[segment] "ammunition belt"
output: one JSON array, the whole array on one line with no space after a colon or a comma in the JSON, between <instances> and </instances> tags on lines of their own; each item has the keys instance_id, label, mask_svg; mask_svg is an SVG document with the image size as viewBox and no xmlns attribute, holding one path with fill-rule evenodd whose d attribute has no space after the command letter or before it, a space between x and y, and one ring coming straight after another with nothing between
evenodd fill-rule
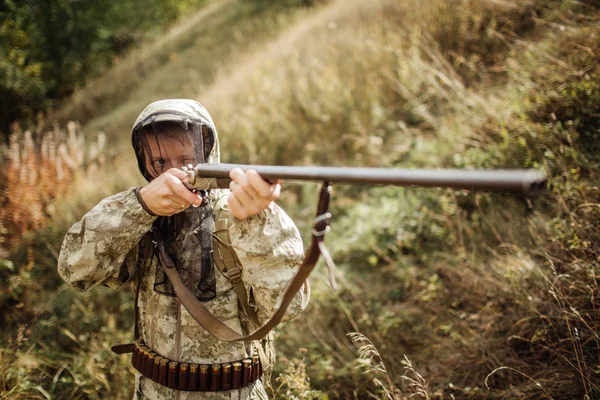
<instances>
[{"instance_id":1,"label":"ammunition belt","mask_svg":"<svg viewBox=\"0 0 600 400\"><path fill-rule=\"evenodd\" d=\"M229 363L217 364L199 364L179 362L160 356L142 343L138 341L134 345L132 364L136 370L146 377L159 384L175 390L190 391L222 391L242 388L258 380L262 375L262 369L258 355L256 354L249 358Z\"/></svg>"}]
</instances>

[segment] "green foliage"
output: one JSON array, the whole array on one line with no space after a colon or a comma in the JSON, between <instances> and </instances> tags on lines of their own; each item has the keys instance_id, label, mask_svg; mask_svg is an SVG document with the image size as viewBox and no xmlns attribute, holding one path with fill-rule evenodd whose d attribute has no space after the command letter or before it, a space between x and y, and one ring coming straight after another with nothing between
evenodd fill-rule
<instances>
[{"instance_id":1,"label":"green foliage","mask_svg":"<svg viewBox=\"0 0 600 400\"><path fill-rule=\"evenodd\" d=\"M225 161L278 163L477 168L542 168L549 177L549 191L533 199L498 194L407 188L335 188L331 232L326 241L337 263L337 291L325 285L326 274L319 269L313 278L311 308L278 331L279 371L278 398L401 398L413 395L433 399L560 399L600 397L598 381L600 315L599 261L600 223L598 153L600 88L598 11L582 2L521 0L514 2L377 1L340 2L303 14L286 29L284 24L256 27L267 8L259 1L210 19L204 26L220 33L183 36L181 46L191 58L196 45L212 51L217 38L237 37L222 21L234 21L245 37L235 42L245 47L250 37L264 39L284 29L275 44L239 66L202 68L202 84L212 84L214 75L225 75L202 92L203 100L221 129ZM48 243L56 250L61 237L44 231L11 254L11 262L1 263L0 276L9 288L0 298L0 308L12 307L3 322L2 367L14 392L23 397L43 390L59 396L126 396L128 377L118 371L127 361L111 364L107 346L129 335L131 305L129 297L103 290L83 295L64 291L51 271L52 257ZM186 67L166 50L158 61L147 62L150 82L135 95L172 93L159 73L164 67L177 83ZM285 209L293 215L304 233L313 212L314 186L286 188L282 201ZM361 332L373 347L360 349L346 336L347 332ZM43 310L37 294L45 290L57 297ZM116 80L111 84L135 89L143 80ZM91 207L98 198L82 195L77 210ZM125 115L136 107L128 104L108 115ZM224 51L215 56L225 64L232 53ZM121 78L136 70L134 62L122 71ZM89 367L85 359L97 360L97 369ZM32 365L30 353L43 362Z\"/></svg>"},{"instance_id":2,"label":"green foliage","mask_svg":"<svg viewBox=\"0 0 600 400\"><path fill-rule=\"evenodd\" d=\"M165 34L160 40L149 42L130 52L105 74L94 80L62 103L56 113L58 120L74 119L86 124L91 131L103 130L116 145L129 147L126 133L131 127L132 122L151 99L166 98L196 98L200 92L209 98L218 97L221 85L214 85L215 81L222 78L238 60L249 58L262 47L263 43L304 14L310 12L310 8L300 7L301 0L262 2L236 0L228 6L220 2L211 2ZM214 88L218 93L209 93Z\"/></svg>"},{"instance_id":3,"label":"green foliage","mask_svg":"<svg viewBox=\"0 0 600 400\"><path fill-rule=\"evenodd\" d=\"M457 68L458 80L442 89L457 88L466 80L481 93L470 90L443 93L437 80L426 78L431 72L445 82L452 71L433 69L424 61L420 73L397 75L404 86L397 97L375 96L382 104L383 120L395 118L389 102L410 101L431 113L419 113L437 133L436 142L425 140L428 130L421 121L419 140L402 162L417 166L440 164L465 168L544 168L549 177L549 193L538 199L513 199L502 195L382 189L336 191L335 199L347 195L334 210L333 234L327 239L340 268L337 279L346 282L336 295L317 298L319 304L307 319L311 334L328 350L314 356L312 374L315 387L329 387L331 392L371 387L345 365L350 359L338 332L359 329L386 350L381 353L398 385L401 372L393 367L406 351L421 365L432 365L427 377L434 398L537 398L541 395L556 398L597 396L598 330L598 253L593 244L599 241L598 172L598 80L597 13L561 3L561 12L582 23L576 28L562 17L558 19L568 27L558 41L546 26L556 27L557 13L545 7L536 11L539 25L518 31L513 13L531 13L531 7L509 7L509 14L494 14L493 19L509 18L500 35L493 31L471 30L469 21L481 18L477 13L447 13L460 35L427 43L426 53L438 49ZM509 79L507 88L491 84L485 62L477 65L477 76L465 74L457 60L489 55L476 47L456 48L446 42L479 44L489 34L495 62L507 63L493 68ZM355 161L352 153L326 147L325 153L333 160ZM365 105L374 100L370 88L353 94ZM327 138L327 130L314 123L308 137ZM363 108L352 107L352 118L368 122ZM328 95L326 85L319 85L310 99ZM420 61L404 56L401 71ZM494 5L479 6L485 16L497 11ZM339 81L354 82L354 76L340 74ZM382 43L393 42L393 34L387 30ZM539 42L523 43L529 31ZM441 63L445 60L426 56L423 60ZM502 98L483 98L488 92ZM365 131L374 132L373 126L367 123ZM374 63L380 71L389 66ZM440 100L450 105L439 109ZM443 141L456 141L449 148ZM493 44L500 37L501 47ZM332 379L329 370L338 372ZM297 89L296 98L304 94Z\"/></svg>"},{"instance_id":4,"label":"green foliage","mask_svg":"<svg viewBox=\"0 0 600 400\"><path fill-rule=\"evenodd\" d=\"M292 399L297 400L301 399L326 400L330 398L321 391L311 389L310 378L307 376L305 358L294 358L291 360L285 359L279 361L279 367L286 365L284 370L278 376L275 381L273 398L278 399ZM306 353L306 349L300 349L301 353Z\"/></svg>"},{"instance_id":5,"label":"green foliage","mask_svg":"<svg viewBox=\"0 0 600 400\"><path fill-rule=\"evenodd\" d=\"M39 110L43 105L46 92L46 86L42 78L42 62L32 60L28 49L32 47L32 40L24 28L26 16L25 12L15 6L13 2L7 1L4 6L13 12L12 18L6 18L7 12L0 8L0 82L2 82L2 89L0 99L0 130L6 131L8 123L17 119L22 115L21 103L26 102Z\"/></svg>"},{"instance_id":6,"label":"green foliage","mask_svg":"<svg viewBox=\"0 0 600 400\"><path fill-rule=\"evenodd\" d=\"M117 398L130 398L128 379L122 372L129 368L127 359L115 360L110 350L115 341L126 342L129 337L131 313L129 295L100 293L80 296L63 286L57 288L47 297L20 297L23 302L16 306L22 311L33 310L32 314L20 316L22 323L18 325L4 323L0 356L3 380L3 394L10 398L29 398L37 393L59 398L78 398L99 399L110 393ZM99 311L95 305L100 301L105 306Z\"/></svg>"},{"instance_id":7,"label":"green foliage","mask_svg":"<svg viewBox=\"0 0 600 400\"><path fill-rule=\"evenodd\" d=\"M10 123L20 119L27 118L51 105L57 100L69 95L111 64L114 58L121 55L134 44L164 30L171 22L188 10L202 4L204 0L169 1L155 0L151 1L133 0L115 2L111 0L88 1L58 0L25 1L18 2L7 0L0 7L1 26L0 33L2 40L0 70L1 104L9 107L3 107L0 122L0 131L6 133Z\"/></svg>"}]
</instances>

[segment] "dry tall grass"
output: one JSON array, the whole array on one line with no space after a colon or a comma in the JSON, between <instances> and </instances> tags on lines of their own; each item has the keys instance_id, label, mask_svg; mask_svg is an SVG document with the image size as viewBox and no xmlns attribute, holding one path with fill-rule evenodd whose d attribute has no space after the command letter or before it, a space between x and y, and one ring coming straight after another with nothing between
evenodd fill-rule
<instances>
[{"instance_id":1,"label":"dry tall grass","mask_svg":"<svg viewBox=\"0 0 600 400\"><path fill-rule=\"evenodd\" d=\"M64 201L66 196L72 193L78 177L92 177L96 171L103 168L106 162L105 149L106 140L104 134L100 133L95 140L87 146L79 125L73 122L68 123L66 129L61 129L56 123L49 131L41 120L34 131L22 131L19 126L15 126L10 136L10 144L2 161L3 187L0 193L0 225L4 230L0 236L1 243L8 247L14 246L26 233L40 229L50 223L55 203Z\"/></svg>"},{"instance_id":2,"label":"dry tall grass","mask_svg":"<svg viewBox=\"0 0 600 400\"><path fill-rule=\"evenodd\" d=\"M543 167L550 176L551 192L540 200L516 200L485 194L443 192L340 189L334 209L345 217L329 238L349 282L337 295L315 285L316 308L283 336L289 346L306 346L306 337L318 340L306 357L314 388L327 388L330 396L343 398L368 387L368 382L349 369L354 353L343 337L345 330L360 330L382 347L392 376L401 377L403 353L423 367L433 398L512 398L592 396L600 390L594 380L597 367L598 285L594 278L599 268L591 241L599 231L585 220L597 222L597 157L591 155L594 125L587 116L595 113L598 48L589 38L598 38L597 12L582 3L561 2L554 7L543 1L496 2L486 1L431 2L334 2L315 16L292 27L252 60L251 67L226 74L200 96L220 123L225 160L258 163L488 168L517 167ZM308 218L306 192L298 192L288 198L294 216ZM568 275L555 274L550 265L558 260ZM551 297L553 284L563 288L562 297ZM565 212L573 225L571 230L563 220ZM574 304L581 318L568 308Z\"/></svg>"},{"instance_id":3,"label":"dry tall grass","mask_svg":"<svg viewBox=\"0 0 600 400\"><path fill-rule=\"evenodd\" d=\"M0 195L0 248L0 276L5 285L0 297L0 337L0 365L1 381L0 392L3 398L77 398L94 397L100 392L127 393L128 389L122 385L112 386L119 378L107 378L111 369L118 369L114 362L106 357L111 341L120 338L124 341L129 334L122 327L123 319L116 316L131 302L124 293L101 301L104 311L100 312L89 304L97 302L102 293L82 296L65 289L56 273L56 261L64 230L96 201L112 193L119 187L131 186L136 168L134 162L129 165L107 151L104 133L86 140L78 124L70 121L64 129L55 124L49 130L41 120L35 130L23 131L16 126L10 137L10 146L2 150L3 183ZM125 168L115 181L115 168ZM79 349L84 346L88 352L71 351L73 345ZM87 325L87 335L79 331Z\"/></svg>"},{"instance_id":4,"label":"dry tall grass","mask_svg":"<svg viewBox=\"0 0 600 400\"><path fill-rule=\"evenodd\" d=\"M60 120L74 119L85 123L87 132L105 131L112 143L128 150L128 133L134 120L142 109L152 101L164 98L194 98L198 91L211 86L218 71L244 63L245 54L259 50L267 39L310 11L300 5L312 3L302 0L290 0L274 2L235 0L206 1L206 6L186 17L155 42L145 43L116 62L113 68L75 93L72 97L59 105L54 117Z\"/></svg>"},{"instance_id":5,"label":"dry tall grass","mask_svg":"<svg viewBox=\"0 0 600 400\"><path fill-rule=\"evenodd\" d=\"M336 1L305 15L262 48L258 44L242 64L221 67L214 85L196 92L215 118L223 139L223 160L267 163L479 168L534 167L547 170L550 190L538 199L518 199L481 193L385 188L335 188L333 230L327 239L338 265L339 291L333 291L314 275L312 309L282 329L277 343L289 362L280 380L278 396L346 398L385 397L397 387L409 394L411 382L421 397L435 399L563 399L600 397L598 384L600 307L598 242L600 234L598 131L600 95L598 11L582 2L527 0L512 2L479 0L367 1ZM102 292L66 313L52 305L44 315L54 328L66 328L78 340L60 334L59 342L65 352L77 349L76 355L54 357L47 366L11 366L30 351L46 358L46 352L26 346L27 329L13 332L3 371L22 396L39 389L91 397L128 391L101 382L127 382L106 353L111 335L127 336L129 302ZM388 377L378 382L355 367L363 365L347 332L366 334L379 355ZM282 203L302 228L313 213L312 187L287 189ZM23 255L21 274L12 287L13 298L27 304L27 278L27 255ZM65 376L61 364L82 366L91 355L104 360L96 371L72 367L72 379ZM94 204L93 185L88 185L71 202L77 202L80 213ZM38 322L39 343L52 342L49 328ZM120 319L108 327L109 313L92 313L101 304ZM37 248L30 252L32 266L40 264ZM128 105L107 115L134 113ZM33 372L44 376L39 381L22 377ZM418 367L418 372L407 363L404 354ZM309 350L296 358L298 346ZM90 342L89 351L76 346Z\"/></svg>"}]
</instances>

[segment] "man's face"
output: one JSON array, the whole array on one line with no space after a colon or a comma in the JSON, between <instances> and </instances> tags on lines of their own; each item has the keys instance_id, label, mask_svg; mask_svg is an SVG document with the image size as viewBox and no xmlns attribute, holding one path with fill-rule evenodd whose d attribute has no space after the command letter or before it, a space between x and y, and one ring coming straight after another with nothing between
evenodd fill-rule
<instances>
[{"instance_id":1,"label":"man's face","mask_svg":"<svg viewBox=\"0 0 600 400\"><path fill-rule=\"evenodd\" d=\"M158 137L154 135L148 135L147 140L150 151L150 154L145 154L146 169L152 176L153 179L162 173L172 168L180 168L189 164L196 165L196 160L194 146L189 137L185 136L181 138L175 138L162 136Z\"/></svg>"}]
</instances>

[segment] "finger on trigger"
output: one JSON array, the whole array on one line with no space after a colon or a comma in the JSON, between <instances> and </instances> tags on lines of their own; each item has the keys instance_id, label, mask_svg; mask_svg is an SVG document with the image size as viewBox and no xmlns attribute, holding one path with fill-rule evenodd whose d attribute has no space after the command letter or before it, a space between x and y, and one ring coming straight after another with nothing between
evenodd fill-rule
<instances>
[{"instance_id":1,"label":"finger on trigger","mask_svg":"<svg viewBox=\"0 0 600 400\"><path fill-rule=\"evenodd\" d=\"M169 198L171 201L171 206L176 207L174 208L181 209L182 204L186 209L188 205L189 207L189 202L185 201L185 200L178 196L173 196Z\"/></svg>"},{"instance_id":2,"label":"finger on trigger","mask_svg":"<svg viewBox=\"0 0 600 400\"><path fill-rule=\"evenodd\" d=\"M191 203L200 204L201 200L199 196L187 189L183 183L175 177L168 180L168 184L171 189L175 195L183 199L185 203Z\"/></svg>"}]
</instances>

